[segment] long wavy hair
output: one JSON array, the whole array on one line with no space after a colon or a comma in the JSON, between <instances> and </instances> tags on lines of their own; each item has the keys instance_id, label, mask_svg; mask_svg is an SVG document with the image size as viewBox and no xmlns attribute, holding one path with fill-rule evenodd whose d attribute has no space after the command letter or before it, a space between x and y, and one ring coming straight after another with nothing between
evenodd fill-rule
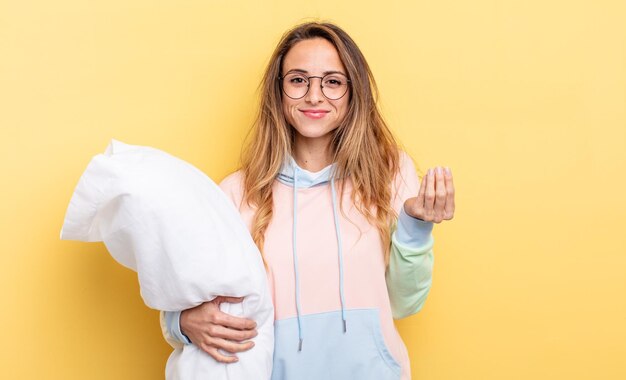
<instances>
[{"instance_id":1,"label":"long wavy hair","mask_svg":"<svg viewBox=\"0 0 626 380\"><path fill-rule=\"evenodd\" d=\"M391 203L392 182L399 165L398 146L391 132L383 119L377 106L378 92L373 75L360 49L347 33L332 23L308 22L297 26L284 34L272 55L260 84L260 104L256 118L242 154L242 166L244 186L244 202L256 209L252 225L252 238L263 253L264 236L273 214L272 185L287 157L293 154L294 142L294 130L288 123L283 112L281 87L278 79L281 74L283 59L292 47L300 41L321 37L334 45L351 81L350 96L347 113L334 132L331 149L336 167L334 174L336 178L349 178L353 187L351 201L367 220L378 228L383 246L385 264L388 264L391 241L391 232L396 215ZM339 191L343 190L344 181L339 181Z\"/></svg>"}]
</instances>

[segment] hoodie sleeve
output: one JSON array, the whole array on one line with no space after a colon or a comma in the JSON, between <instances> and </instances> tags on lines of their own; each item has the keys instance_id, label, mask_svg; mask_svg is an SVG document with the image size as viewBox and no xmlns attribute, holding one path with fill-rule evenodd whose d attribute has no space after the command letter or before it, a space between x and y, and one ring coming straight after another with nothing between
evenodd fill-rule
<instances>
[{"instance_id":1,"label":"hoodie sleeve","mask_svg":"<svg viewBox=\"0 0 626 380\"><path fill-rule=\"evenodd\" d=\"M392 235L392 240L389 264L386 274L386 280L394 319L404 318L420 311L424 304L432 283L432 274L434 259L433 251L432 222L426 222L408 215L404 210L404 202L409 198L417 195L420 182L411 159L406 153L400 152L400 170L394 182L394 205L399 215L396 229Z\"/></svg>"},{"instance_id":2,"label":"hoodie sleeve","mask_svg":"<svg viewBox=\"0 0 626 380\"><path fill-rule=\"evenodd\" d=\"M180 325L180 311L174 312L164 311L160 311L160 323L163 336L166 341L175 349L184 347L182 346L193 343L181 332Z\"/></svg>"},{"instance_id":3,"label":"hoodie sleeve","mask_svg":"<svg viewBox=\"0 0 626 380\"><path fill-rule=\"evenodd\" d=\"M393 317L397 319L403 318L414 314L420 311L424 304L432 284L432 273L434 260L433 247L433 240L432 236L419 247L412 247L404 245L398 241L398 237L397 230L392 236L392 243L389 266L386 275L386 280L389 293Z\"/></svg>"}]
</instances>

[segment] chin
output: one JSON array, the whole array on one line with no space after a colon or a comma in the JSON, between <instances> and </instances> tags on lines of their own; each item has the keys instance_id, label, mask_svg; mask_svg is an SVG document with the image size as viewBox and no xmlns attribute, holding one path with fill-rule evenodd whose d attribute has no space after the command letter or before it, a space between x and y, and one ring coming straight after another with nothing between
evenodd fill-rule
<instances>
[{"instance_id":1,"label":"chin","mask_svg":"<svg viewBox=\"0 0 626 380\"><path fill-rule=\"evenodd\" d=\"M325 137L331 134L338 127L315 126L312 125L308 126L293 127L297 134L305 138L310 139L320 138Z\"/></svg>"}]
</instances>

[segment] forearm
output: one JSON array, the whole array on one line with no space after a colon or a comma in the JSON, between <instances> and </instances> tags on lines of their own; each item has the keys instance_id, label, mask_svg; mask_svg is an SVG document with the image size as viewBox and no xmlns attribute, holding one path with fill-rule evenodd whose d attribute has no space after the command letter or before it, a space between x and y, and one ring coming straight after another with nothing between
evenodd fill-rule
<instances>
[{"instance_id":1,"label":"forearm","mask_svg":"<svg viewBox=\"0 0 626 380\"><path fill-rule=\"evenodd\" d=\"M402 209L398 221L398 227L392 236L392 243L389 266L386 275L386 280L389 293L393 317L398 320L416 313L423 307L432 283L432 273L434 258L433 252L432 223L410 217Z\"/></svg>"}]
</instances>

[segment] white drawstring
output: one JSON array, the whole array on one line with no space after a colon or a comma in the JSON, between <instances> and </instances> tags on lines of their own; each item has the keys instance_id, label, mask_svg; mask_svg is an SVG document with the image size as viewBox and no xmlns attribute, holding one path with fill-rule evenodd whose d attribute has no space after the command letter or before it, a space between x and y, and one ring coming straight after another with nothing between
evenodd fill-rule
<instances>
[{"instance_id":1,"label":"white drawstring","mask_svg":"<svg viewBox=\"0 0 626 380\"><path fill-rule=\"evenodd\" d=\"M344 286L343 255L342 242L340 230L339 221L336 202L336 197L335 182L334 177L331 180L331 190L332 196L333 214L334 218L336 235L338 247L339 264L340 274L340 291L341 311L342 317L344 334L347 330L347 325L345 311L345 307Z\"/></svg>"},{"instance_id":2,"label":"white drawstring","mask_svg":"<svg viewBox=\"0 0 626 380\"><path fill-rule=\"evenodd\" d=\"M297 216L297 174L298 168L294 166L294 183L293 190L294 188L293 203L293 224L292 239L294 268L295 280L295 288L296 306L298 326L299 342L298 347L298 351L302 350L303 337L302 334L301 308L300 303L299 277L296 242Z\"/></svg>"},{"instance_id":3,"label":"white drawstring","mask_svg":"<svg viewBox=\"0 0 626 380\"><path fill-rule=\"evenodd\" d=\"M303 339L303 322L301 314L300 289L297 250L297 215L298 183L298 167L294 164L293 189L293 219L292 242L292 249L294 266L295 286L295 295L298 329L298 336L299 340L298 347L298 351L302 351ZM334 176L330 180L333 215L338 248L339 274L341 311L341 315L343 328L343 332L347 333L347 323L345 306L344 283L343 250L337 206L337 199Z\"/></svg>"}]
</instances>

